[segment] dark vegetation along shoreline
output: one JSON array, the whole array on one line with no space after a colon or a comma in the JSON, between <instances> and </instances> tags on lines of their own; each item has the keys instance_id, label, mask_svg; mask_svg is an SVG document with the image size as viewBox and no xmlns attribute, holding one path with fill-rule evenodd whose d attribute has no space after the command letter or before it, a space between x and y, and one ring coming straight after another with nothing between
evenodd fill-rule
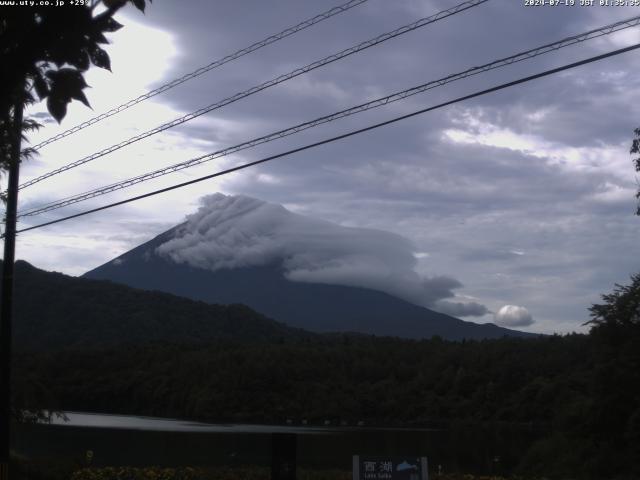
<instances>
[{"instance_id":1,"label":"dark vegetation along shoreline","mask_svg":"<svg viewBox=\"0 0 640 480\"><path fill-rule=\"evenodd\" d=\"M545 433L523 456L520 472L562 478L614 478L612 474L638 472L637 418L638 414L638 371L630 361L639 354L624 344L634 341L628 334L607 329L588 336L577 335L529 340L498 340L457 343L436 339L420 342L381 338L348 338L262 344L158 345L115 347L97 350L74 350L16 356L16 376L29 385L39 385L47 403L26 405L59 409L188 418L220 422L284 423L288 419L306 419L316 424L328 418L333 422L363 420L369 424L428 425L466 422L528 425ZM604 359L611 347L621 355ZM606 344L612 335L620 344Z\"/></svg>"},{"instance_id":2,"label":"dark vegetation along shoreline","mask_svg":"<svg viewBox=\"0 0 640 480\"><path fill-rule=\"evenodd\" d=\"M287 420L321 422L400 426L513 425L540 433L537 440L523 453L515 474L555 478L640 478L640 348L640 324L637 313L640 302L640 277L634 277L633 286L618 289L592 310L594 322L590 334L455 342L440 339L414 340L346 334L318 335L287 327L240 306L212 306L159 294L157 309L140 314L122 309L74 313L61 318L32 315L29 323L16 324L16 337L14 405L18 409L49 409L132 414L226 422L286 424ZM60 305L69 305L74 289L59 291ZM44 307L31 297L31 304L16 307L41 312ZM60 288L40 283L34 293ZM123 324L132 332L127 336L121 335ZM127 289L134 299L136 290Z\"/></svg>"}]
</instances>

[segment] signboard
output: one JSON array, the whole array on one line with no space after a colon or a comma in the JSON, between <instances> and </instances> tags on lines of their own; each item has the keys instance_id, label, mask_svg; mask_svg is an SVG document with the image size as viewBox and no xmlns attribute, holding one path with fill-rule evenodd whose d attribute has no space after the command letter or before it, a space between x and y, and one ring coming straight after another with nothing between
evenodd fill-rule
<instances>
[{"instance_id":1,"label":"signboard","mask_svg":"<svg viewBox=\"0 0 640 480\"><path fill-rule=\"evenodd\" d=\"M353 480L428 480L428 466L426 457L375 457L354 455L353 458Z\"/></svg>"},{"instance_id":2,"label":"signboard","mask_svg":"<svg viewBox=\"0 0 640 480\"><path fill-rule=\"evenodd\" d=\"M287 433L272 433L272 455L271 480L296 480L297 438L295 434Z\"/></svg>"}]
</instances>

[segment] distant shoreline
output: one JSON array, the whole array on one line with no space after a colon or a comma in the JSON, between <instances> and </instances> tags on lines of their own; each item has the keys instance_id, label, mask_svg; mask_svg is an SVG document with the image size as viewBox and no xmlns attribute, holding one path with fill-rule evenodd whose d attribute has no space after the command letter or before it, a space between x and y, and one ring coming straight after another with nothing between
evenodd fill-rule
<instances>
[{"instance_id":1,"label":"distant shoreline","mask_svg":"<svg viewBox=\"0 0 640 480\"><path fill-rule=\"evenodd\" d=\"M65 411L61 412L68 420L54 416L49 425L76 427L108 428L155 431L170 431L230 433L295 433L312 434L359 430L400 431L404 430L415 431L437 431L442 430L437 428L402 426L350 425L293 424L289 425L244 423L211 423L187 419L168 418L140 415L129 415L93 412L85 412Z\"/></svg>"}]
</instances>

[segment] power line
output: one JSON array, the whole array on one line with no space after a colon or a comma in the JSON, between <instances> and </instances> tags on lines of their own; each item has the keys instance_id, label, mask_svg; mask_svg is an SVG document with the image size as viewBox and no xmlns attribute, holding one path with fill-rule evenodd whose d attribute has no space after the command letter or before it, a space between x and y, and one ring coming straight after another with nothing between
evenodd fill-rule
<instances>
[{"instance_id":1,"label":"power line","mask_svg":"<svg viewBox=\"0 0 640 480\"><path fill-rule=\"evenodd\" d=\"M19 213L19 217L32 216L93 198L171 173L191 167L265 143L292 135L316 126L365 111L383 106L452 82L538 56L578 43L605 35L640 24L640 15L632 18L598 28L504 58L432 81L331 114L253 139L246 142L160 169L76 195L63 198L43 206Z\"/></svg>"},{"instance_id":2,"label":"power line","mask_svg":"<svg viewBox=\"0 0 640 480\"><path fill-rule=\"evenodd\" d=\"M352 0L333 8L275 34L197 69L133 99L112 109L75 126L32 147L36 150L79 131L125 110L152 97L162 93L214 69L296 33L368 1L369 0Z\"/></svg>"},{"instance_id":3,"label":"power line","mask_svg":"<svg viewBox=\"0 0 640 480\"><path fill-rule=\"evenodd\" d=\"M59 208L91 198L134 185L160 176L187 168L280 138L344 117L391 103L445 84L490 70L528 59L580 42L584 41L640 24L640 16L638 16L599 28L533 49L455 74L415 87L310 121L251 140L232 147L208 154L183 162L87 192L61 199L53 203L20 214L20 216L30 216Z\"/></svg>"},{"instance_id":4,"label":"power line","mask_svg":"<svg viewBox=\"0 0 640 480\"><path fill-rule=\"evenodd\" d=\"M51 221L18 230L17 234L69 220L100 211L153 196L237 171L303 151L340 140L384 126L457 103L491 93L547 76L611 57L640 48L640 43L589 58L522 78L464 96L433 106L426 108L366 127L297 148L261 159L181 183L140 195Z\"/></svg>"},{"instance_id":5,"label":"power line","mask_svg":"<svg viewBox=\"0 0 640 480\"><path fill-rule=\"evenodd\" d=\"M225 106L306 73L399 36L487 2L489 0L468 0L458 5L381 35L302 67L224 99L142 133L83 158L30 180L20 185L21 189L25 188L48 178L84 164L106 155L141 140L171 128L182 124L207 113Z\"/></svg>"}]
</instances>

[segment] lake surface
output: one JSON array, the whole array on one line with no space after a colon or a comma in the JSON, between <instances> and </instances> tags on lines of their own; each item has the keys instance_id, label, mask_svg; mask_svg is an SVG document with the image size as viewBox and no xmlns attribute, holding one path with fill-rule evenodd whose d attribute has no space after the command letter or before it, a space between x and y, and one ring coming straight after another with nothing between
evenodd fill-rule
<instances>
[{"instance_id":1,"label":"lake surface","mask_svg":"<svg viewBox=\"0 0 640 480\"><path fill-rule=\"evenodd\" d=\"M125 429L153 431L180 432L205 432L228 433L281 433L314 434L329 433L336 429L331 427L254 425L248 424L213 424L183 420L152 417L102 414L76 412L65 412L66 419L54 418L51 424L74 427L91 427Z\"/></svg>"},{"instance_id":2,"label":"lake surface","mask_svg":"<svg viewBox=\"0 0 640 480\"><path fill-rule=\"evenodd\" d=\"M12 433L12 448L21 454L38 459L63 459L83 465L87 449L93 451L93 464L98 466L117 465L148 466L270 465L273 433L295 433L299 466L310 468L336 468L351 470L352 455L428 456L432 468L442 464L444 471L461 471L479 473L510 473L539 433L521 429L467 427L443 430L328 426L279 426L236 424L211 424L181 420L148 417L67 412L68 422L56 418L52 424L17 425Z\"/></svg>"}]
</instances>

